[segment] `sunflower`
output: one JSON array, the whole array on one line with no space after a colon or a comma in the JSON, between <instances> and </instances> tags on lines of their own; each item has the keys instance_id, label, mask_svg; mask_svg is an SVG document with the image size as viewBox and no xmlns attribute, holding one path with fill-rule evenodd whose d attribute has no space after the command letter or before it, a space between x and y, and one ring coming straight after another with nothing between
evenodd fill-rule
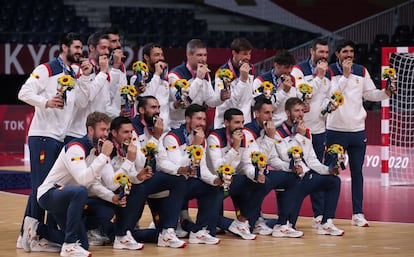
<instances>
[{"instance_id":1,"label":"sunflower","mask_svg":"<svg viewBox=\"0 0 414 257\"><path fill-rule=\"evenodd\" d=\"M129 94L133 97L135 97L137 94L138 93L135 87L135 86L130 85L129 87L128 85Z\"/></svg>"},{"instance_id":2,"label":"sunflower","mask_svg":"<svg viewBox=\"0 0 414 257\"><path fill-rule=\"evenodd\" d=\"M257 163L259 166L263 166L262 167L266 165L266 155L262 153L260 153L257 157Z\"/></svg>"},{"instance_id":3,"label":"sunflower","mask_svg":"<svg viewBox=\"0 0 414 257\"><path fill-rule=\"evenodd\" d=\"M193 153L194 159L197 160L201 160L203 154L203 150L201 148L200 146L200 148L196 148Z\"/></svg>"},{"instance_id":4,"label":"sunflower","mask_svg":"<svg viewBox=\"0 0 414 257\"><path fill-rule=\"evenodd\" d=\"M148 151L146 147L142 147L141 150L141 151L146 157L148 155Z\"/></svg>"},{"instance_id":5,"label":"sunflower","mask_svg":"<svg viewBox=\"0 0 414 257\"><path fill-rule=\"evenodd\" d=\"M130 176L125 175L126 177L126 184L130 189L132 187L132 183L129 177Z\"/></svg>"},{"instance_id":6,"label":"sunflower","mask_svg":"<svg viewBox=\"0 0 414 257\"><path fill-rule=\"evenodd\" d=\"M141 70L145 71L143 72L148 72L149 70L148 66L144 63L142 61L140 64Z\"/></svg>"},{"instance_id":7,"label":"sunflower","mask_svg":"<svg viewBox=\"0 0 414 257\"><path fill-rule=\"evenodd\" d=\"M233 73L228 69L224 69L225 76L230 79L233 79Z\"/></svg>"},{"instance_id":8,"label":"sunflower","mask_svg":"<svg viewBox=\"0 0 414 257\"><path fill-rule=\"evenodd\" d=\"M339 91L334 91L333 93L333 97L336 97L341 95L343 94Z\"/></svg>"},{"instance_id":9,"label":"sunflower","mask_svg":"<svg viewBox=\"0 0 414 257\"><path fill-rule=\"evenodd\" d=\"M261 83L261 87L262 86L264 90L272 90L274 86L273 83L272 83L268 81L265 81Z\"/></svg>"},{"instance_id":10,"label":"sunflower","mask_svg":"<svg viewBox=\"0 0 414 257\"><path fill-rule=\"evenodd\" d=\"M338 96L336 99L335 99L339 106L342 106L344 103L344 99L343 95Z\"/></svg>"},{"instance_id":11,"label":"sunflower","mask_svg":"<svg viewBox=\"0 0 414 257\"><path fill-rule=\"evenodd\" d=\"M144 147L142 147L141 151L143 152L145 156L149 156L150 154L154 154L158 153L158 148L156 144L152 142L148 142Z\"/></svg>"},{"instance_id":12,"label":"sunflower","mask_svg":"<svg viewBox=\"0 0 414 257\"><path fill-rule=\"evenodd\" d=\"M174 87L178 89L179 88L183 88L185 89L189 87L190 85L190 83L185 79L178 79L180 80L176 80L172 85Z\"/></svg>"},{"instance_id":13,"label":"sunflower","mask_svg":"<svg viewBox=\"0 0 414 257\"><path fill-rule=\"evenodd\" d=\"M307 89L308 93L312 93L313 91L313 87L309 85L308 84Z\"/></svg>"},{"instance_id":14,"label":"sunflower","mask_svg":"<svg viewBox=\"0 0 414 257\"><path fill-rule=\"evenodd\" d=\"M58 80L58 82L61 86L65 86L69 87L74 83L73 78L69 75L65 75L61 76Z\"/></svg>"},{"instance_id":15,"label":"sunflower","mask_svg":"<svg viewBox=\"0 0 414 257\"><path fill-rule=\"evenodd\" d=\"M233 175L234 173L234 169L231 165L225 164L221 166L221 170L223 174L228 175Z\"/></svg>"},{"instance_id":16,"label":"sunflower","mask_svg":"<svg viewBox=\"0 0 414 257\"><path fill-rule=\"evenodd\" d=\"M121 185L122 186L128 185L130 188L132 185L132 183L128 175L120 173L121 174L117 174L114 178L114 182L115 182Z\"/></svg>"},{"instance_id":17,"label":"sunflower","mask_svg":"<svg viewBox=\"0 0 414 257\"><path fill-rule=\"evenodd\" d=\"M121 174L117 174L114 178L114 182L119 183L120 183L121 180L123 175L125 174L119 173Z\"/></svg>"},{"instance_id":18,"label":"sunflower","mask_svg":"<svg viewBox=\"0 0 414 257\"><path fill-rule=\"evenodd\" d=\"M395 76L396 72L397 71L393 68L386 68L383 73L382 76L383 80L384 79L390 78Z\"/></svg>"},{"instance_id":19,"label":"sunflower","mask_svg":"<svg viewBox=\"0 0 414 257\"><path fill-rule=\"evenodd\" d=\"M154 149L156 148L156 144L152 142L148 142L146 145L147 148Z\"/></svg>"},{"instance_id":20,"label":"sunflower","mask_svg":"<svg viewBox=\"0 0 414 257\"><path fill-rule=\"evenodd\" d=\"M119 90L120 92L124 92L127 88L127 86L126 85L122 85Z\"/></svg>"},{"instance_id":21,"label":"sunflower","mask_svg":"<svg viewBox=\"0 0 414 257\"><path fill-rule=\"evenodd\" d=\"M137 71L138 71L139 67L139 63L138 62L134 62L132 66L132 70Z\"/></svg>"},{"instance_id":22,"label":"sunflower","mask_svg":"<svg viewBox=\"0 0 414 257\"><path fill-rule=\"evenodd\" d=\"M292 146L292 147L288 149L288 154L302 154L302 148L298 146Z\"/></svg>"}]
</instances>

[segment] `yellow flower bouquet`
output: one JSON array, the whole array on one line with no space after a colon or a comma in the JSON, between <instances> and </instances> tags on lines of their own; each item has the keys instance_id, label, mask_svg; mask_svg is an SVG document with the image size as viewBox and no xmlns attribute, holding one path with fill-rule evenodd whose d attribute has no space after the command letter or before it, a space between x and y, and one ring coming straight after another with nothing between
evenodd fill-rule
<instances>
[{"instance_id":1,"label":"yellow flower bouquet","mask_svg":"<svg viewBox=\"0 0 414 257\"><path fill-rule=\"evenodd\" d=\"M225 68L223 69L218 69L214 75L219 78L224 82L217 85L220 87L224 87L226 90L230 88L230 85L234 78L232 71L229 69L225 69Z\"/></svg>"},{"instance_id":2,"label":"yellow flower bouquet","mask_svg":"<svg viewBox=\"0 0 414 257\"><path fill-rule=\"evenodd\" d=\"M343 95L342 92L338 91L334 91L331 97L332 101L329 102L325 109L321 111L321 114L322 116L326 114L326 113L330 113L333 111L334 107L335 109L343 105L345 100Z\"/></svg>"},{"instance_id":3,"label":"yellow flower bouquet","mask_svg":"<svg viewBox=\"0 0 414 257\"><path fill-rule=\"evenodd\" d=\"M232 177L235 173L234 169L231 165L227 164L223 164L216 171L219 176L223 182L223 187L225 195L226 194L228 194L229 187L232 181Z\"/></svg>"},{"instance_id":4,"label":"yellow flower bouquet","mask_svg":"<svg viewBox=\"0 0 414 257\"><path fill-rule=\"evenodd\" d=\"M293 146L288 149L287 153L290 159L289 169L291 169L295 166L300 166L302 165L303 151L301 147L297 146Z\"/></svg>"},{"instance_id":5,"label":"yellow flower bouquet","mask_svg":"<svg viewBox=\"0 0 414 257\"><path fill-rule=\"evenodd\" d=\"M142 71L146 73L148 73L149 70L147 65L144 62L140 61L136 61L138 62L134 62L132 66L132 70L136 72L140 72Z\"/></svg>"},{"instance_id":6,"label":"yellow flower bouquet","mask_svg":"<svg viewBox=\"0 0 414 257\"><path fill-rule=\"evenodd\" d=\"M125 196L129 195L132 185L132 183L128 175L122 173L118 173L114 178L114 182L118 184L119 184L119 199L121 199Z\"/></svg>"},{"instance_id":7,"label":"yellow flower bouquet","mask_svg":"<svg viewBox=\"0 0 414 257\"><path fill-rule=\"evenodd\" d=\"M186 150L189 155L189 157L191 161L191 167L196 168L197 170L197 177L200 177L200 163L204 153L203 148L199 145L189 145L191 146L187 146Z\"/></svg>"},{"instance_id":8,"label":"yellow flower bouquet","mask_svg":"<svg viewBox=\"0 0 414 257\"><path fill-rule=\"evenodd\" d=\"M176 88L177 90L176 94L175 95L177 101L180 101L180 107L181 109L185 109L188 105L190 105L192 101L190 97L189 96L189 92L188 92L190 85L190 83L185 79L181 79L174 81L171 86Z\"/></svg>"},{"instance_id":9,"label":"yellow flower bouquet","mask_svg":"<svg viewBox=\"0 0 414 257\"><path fill-rule=\"evenodd\" d=\"M136 97L138 93L134 85L122 85L119 90L121 95L121 108L124 108L125 110L125 111L129 112L133 106L135 101L135 97Z\"/></svg>"},{"instance_id":10,"label":"yellow flower bouquet","mask_svg":"<svg viewBox=\"0 0 414 257\"><path fill-rule=\"evenodd\" d=\"M325 153L324 163L329 167L329 171L332 172L337 175L339 174L339 168L340 166L343 171L345 168L345 160L344 149L342 145L338 144L331 144L327 149Z\"/></svg>"},{"instance_id":11,"label":"yellow flower bouquet","mask_svg":"<svg viewBox=\"0 0 414 257\"><path fill-rule=\"evenodd\" d=\"M298 90L302 93L302 101L309 101L312 97L313 87L308 84L304 83L297 85Z\"/></svg>"},{"instance_id":12,"label":"yellow flower bouquet","mask_svg":"<svg viewBox=\"0 0 414 257\"><path fill-rule=\"evenodd\" d=\"M141 90L145 84L145 81L148 77L149 67L148 69L148 65L141 61L137 61L133 63L132 68L132 69L137 77L134 84L136 86L140 89L140 93L143 93L143 90Z\"/></svg>"},{"instance_id":13,"label":"yellow flower bouquet","mask_svg":"<svg viewBox=\"0 0 414 257\"><path fill-rule=\"evenodd\" d=\"M75 87L76 81L72 76L68 75L64 75L60 77L59 76L57 83L58 81L57 91L57 95L60 95L66 104L66 102L67 97L66 92L69 91L70 91Z\"/></svg>"},{"instance_id":14,"label":"yellow flower bouquet","mask_svg":"<svg viewBox=\"0 0 414 257\"><path fill-rule=\"evenodd\" d=\"M254 151L250 153L250 156L252 164L256 167L256 172L259 174L264 174L266 170L267 163L267 159L266 155L262 152L258 151Z\"/></svg>"},{"instance_id":15,"label":"yellow flower bouquet","mask_svg":"<svg viewBox=\"0 0 414 257\"><path fill-rule=\"evenodd\" d=\"M275 90L275 87L273 83L268 81L263 81L259 87L256 91L262 93L268 100L272 96Z\"/></svg>"},{"instance_id":16,"label":"yellow flower bouquet","mask_svg":"<svg viewBox=\"0 0 414 257\"><path fill-rule=\"evenodd\" d=\"M389 68L391 67L384 69L383 73L382 74L382 79L388 80L386 82L386 89L388 89L389 88L391 84L391 80L394 79L395 79L396 74L396 70L393 68ZM391 94L395 94L395 93L391 88L390 90Z\"/></svg>"},{"instance_id":17,"label":"yellow flower bouquet","mask_svg":"<svg viewBox=\"0 0 414 257\"><path fill-rule=\"evenodd\" d=\"M152 142L148 142L145 146L141 148L141 152L145 155L146 159L146 162L145 167L147 166L151 166L152 168L152 160L155 159L155 154L159 153L158 152L158 148L156 144Z\"/></svg>"}]
</instances>

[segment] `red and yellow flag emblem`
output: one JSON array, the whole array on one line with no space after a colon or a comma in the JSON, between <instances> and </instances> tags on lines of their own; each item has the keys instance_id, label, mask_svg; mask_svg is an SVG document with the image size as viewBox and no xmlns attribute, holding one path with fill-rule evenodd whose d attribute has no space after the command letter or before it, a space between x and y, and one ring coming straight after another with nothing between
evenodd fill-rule
<instances>
[{"instance_id":1,"label":"red and yellow flag emblem","mask_svg":"<svg viewBox=\"0 0 414 257\"><path fill-rule=\"evenodd\" d=\"M41 151L39 156L39 160L40 164L43 164L45 160L45 151Z\"/></svg>"}]
</instances>

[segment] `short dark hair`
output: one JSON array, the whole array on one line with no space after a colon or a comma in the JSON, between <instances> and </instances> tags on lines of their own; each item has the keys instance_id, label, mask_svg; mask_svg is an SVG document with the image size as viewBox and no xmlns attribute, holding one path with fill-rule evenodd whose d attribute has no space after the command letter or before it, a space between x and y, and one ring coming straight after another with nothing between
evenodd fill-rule
<instances>
[{"instance_id":1,"label":"short dark hair","mask_svg":"<svg viewBox=\"0 0 414 257\"><path fill-rule=\"evenodd\" d=\"M239 53L241 51L252 50L253 48L252 44L247 39L243 37L238 37L240 38L235 38L232 42L230 48L231 46L231 50L233 50L237 53Z\"/></svg>"},{"instance_id":2,"label":"short dark hair","mask_svg":"<svg viewBox=\"0 0 414 257\"><path fill-rule=\"evenodd\" d=\"M151 95L146 95L148 96L138 96L137 98L138 102L137 105L137 109L138 111L140 107L145 108L145 107L150 99L157 100L158 100L155 96Z\"/></svg>"},{"instance_id":3,"label":"short dark hair","mask_svg":"<svg viewBox=\"0 0 414 257\"><path fill-rule=\"evenodd\" d=\"M111 132L113 130L118 131L124 123L125 124L132 124L132 121L128 118L121 116L119 116L115 118L111 121L110 128Z\"/></svg>"},{"instance_id":4,"label":"short dark hair","mask_svg":"<svg viewBox=\"0 0 414 257\"><path fill-rule=\"evenodd\" d=\"M292 97L288 99L287 100L285 104L285 110L289 110L294 106L298 104L303 105L305 104L300 98L296 97Z\"/></svg>"},{"instance_id":5,"label":"short dark hair","mask_svg":"<svg viewBox=\"0 0 414 257\"><path fill-rule=\"evenodd\" d=\"M110 27L105 28L101 31L105 34L110 34L119 35L120 33L119 28L116 26L112 26Z\"/></svg>"},{"instance_id":6,"label":"short dark hair","mask_svg":"<svg viewBox=\"0 0 414 257\"><path fill-rule=\"evenodd\" d=\"M88 128L90 126L94 128L95 128L96 124L100 122L104 122L109 124L111 121L111 119L107 114L99 112L91 112L87 117L86 124L86 128Z\"/></svg>"},{"instance_id":7,"label":"short dark hair","mask_svg":"<svg viewBox=\"0 0 414 257\"><path fill-rule=\"evenodd\" d=\"M328 45L328 41L326 39L318 38L316 40L315 38L312 42L311 47L313 50L316 50L316 46L318 45L322 45L324 46Z\"/></svg>"},{"instance_id":8,"label":"short dark hair","mask_svg":"<svg viewBox=\"0 0 414 257\"><path fill-rule=\"evenodd\" d=\"M163 49L161 45L156 43L151 42L149 43L148 43L143 46L143 50L142 51L143 55L151 56L150 55L150 53L153 48L159 48Z\"/></svg>"},{"instance_id":9,"label":"short dark hair","mask_svg":"<svg viewBox=\"0 0 414 257\"><path fill-rule=\"evenodd\" d=\"M271 100L265 97L259 97L255 102L253 108L254 111L259 111L262 107L262 106L266 104L271 105L272 105L272 104Z\"/></svg>"},{"instance_id":10,"label":"short dark hair","mask_svg":"<svg viewBox=\"0 0 414 257\"><path fill-rule=\"evenodd\" d=\"M338 40L336 46L336 50L334 51L339 53L344 47L349 46L353 48L354 50L355 48L355 44L352 40L344 39L342 40Z\"/></svg>"},{"instance_id":11,"label":"short dark hair","mask_svg":"<svg viewBox=\"0 0 414 257\"><path fill-rule=\"evenodd\" d=\"M229 108L231 109L227 109L224 113L224 120L231 122L230 121L232 120L233 116L240 115L244 115L242 111L236 108Z\"/></svg>"},{"instance_id":12,"label":"short dark hair","mask_svg":"<svg viewBox=\"0 0 414 257\"><path fill-rule=\"evenodd\" d=\"M63 52L62 44L63 46L63 44L69 47L73 42L73 41L78 40L82 42L82 40L80 34L72 32L68 32L61 35L59 39L59 48L60 52Z\"/></svg>"},{"instance_id":13,"label":"short dark hair","mask_svg":"<svg viewBox=\"0 0 414 257\"><path fill-rule=\"evenodd\" d=\"M105 33L101 30L95 32L88 37L87 43L88 47L90 45L92 45L96 47L101 39L107 39L109 40L108 34Z\"/></svg>"},{"instance_id":14,"label":"short dark hair","mask_svg":"<svg viewBox=\"0 0 414 257\"><path fill-rule=\"evenodd\" d=\"M193 114L199 112L206 112L206 107L198 104L190 104L185 110L185 117L189 117L192 118Z\"/></svg>"},{"instance_id":15,"label":"short dark hair","mask_svg":"<svg viewBox=\"0 0 414 257\"><path fill-rule=\"evenodd\" d=\"M283 49L279 51L278 51L274 57L274 62L278 64L279 65L294 65L296 64L294 56L288 50L284 49Z\"/></svg>"},{"instance_id":16,"label":"short dark hair","mask_svg":"<svg viewBox=\"0 0 414 257\"><path fill-rule=\"evenodd\" d=\"M186 51L192 53L190 54L194 54L195 50L196 49L203 48L207 48L206 44L201 40L199 39L192 39L187 43L186 47Z\"/></svg>"}]
</instances>

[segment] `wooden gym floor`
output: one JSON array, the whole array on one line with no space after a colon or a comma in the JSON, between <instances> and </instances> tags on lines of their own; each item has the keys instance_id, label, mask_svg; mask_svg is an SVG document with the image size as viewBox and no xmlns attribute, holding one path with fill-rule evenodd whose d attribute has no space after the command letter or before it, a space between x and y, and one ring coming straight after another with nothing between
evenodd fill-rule
<instances>
[{"instance_id":1,"label":"wooden gym floor","mask_svg":"<svg viewBox=\"0 0 414 257\"><path fill-rule=\"evenodd\" d=\"M354 257L363 256L413 256L414 250L414 224L406 223L370 222L370 228L361 228L350 226L350 220L335 219L335 224L340 228L345 230L345 235L341 237L325 236L317 235L315 230L310 227L311 218L300 217L297 228L305 232L304 237L297 239L275 238L269 236L260 236L255 240L251 241L243 240L229 233L217 236L222 239L221 244L212 246L189 244L185 249L175 249L158 247L154 244L147 243L143 250L134 252L125 250L115 250L110 246L92 246L90 249L94 257L105 256L117 256L122 257L143 256L202 257L221 256L225 257L234 256L316 256L321 257L325 256L334 257L350 256ZM0 256L36 257L45 256L59 256L59 253L27 253L23 250L15 248L22 217L28 196L15 194L0 192ZM145 226L151 222L149 212L147 208L139 225ZM227 217L234 217L233 212L226 212ZM192 209L190 213L194 218L196 210ZM265 215L271 218L272 215Z\"/></svg>"}]
</instances>

